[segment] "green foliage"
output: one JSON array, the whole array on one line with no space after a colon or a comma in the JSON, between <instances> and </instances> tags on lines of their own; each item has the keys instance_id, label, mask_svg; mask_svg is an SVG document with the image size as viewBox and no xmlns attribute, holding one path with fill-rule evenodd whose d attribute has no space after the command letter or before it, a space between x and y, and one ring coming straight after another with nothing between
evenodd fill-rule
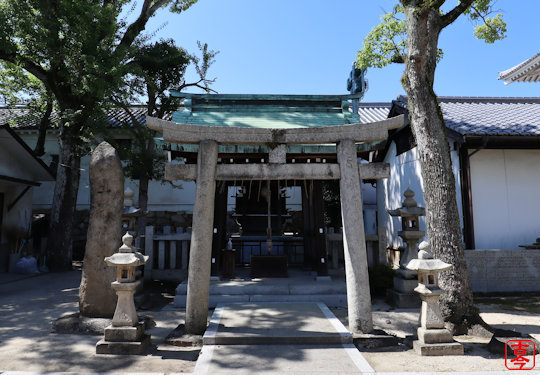
<instances>
[{"instance_id":1,"label":"green foliage","mask_svg":"<svg viewBox=\"0 0 540 375\"><path fill-rule=\"evenodd\" d=\"M358 51L356 61L356 68L362 68L373 67L382 68L392 63L405 63L407 54L406 27L406 23L404 15L404 7L398 3L391 12L384 14L381 18L381 23L373 28L368 34L364 40L362 49ZM497 40L505 38L506 34L506 24L500 13L493 17L488 16L494 13L493 6L494 0L475 0L463 11L475 25L474 35L479 39L483 40L487 43L493 43ZM438 8L446 1L437 1L435 2L426 2L421 6L432 7L439 10L442 19L445 15ZM439 48L437 51L437 62L443 57L443 51Z\"/></svg>"},{"instance_id":2,"label":"green foliage","mask_svg":"<svg viewBox=\"0 0 540 375\"><path fill-rule=\"evenodd\" d=\"M369 279L370 287L370 291L372 296L386 296L386 290L393 287L393 279L395 272L392 268L386 265L382 264L377 264L373 266L368 268Z\"/></svg>"},{"instance_id":3,"label":"green foliage","mask_svg":"<svg viewBox=\"0 0 540 375\"><path fill-rule=\"evenodd\" d=\"M474 34L478 39L482 39L487 43L493 43L498 40L502 39L506 37L506 24L503 20L501 14L498 15L492 18L486 18L484 24L475 26Z\"/></svg>"},{"instance_id":4,"label":"green foliage","mask_svg":"<svg viewBox=\"0 0 540 375\"><path fill-rule=\"evenodd\" d=\"M148 128L132 113L130 104L138 97L147 97L147 111L150 116L161 118L166 114L178 107L178 98L170 96L170 90L174 89L179 91L187 87L194 86L209 91L209 85L214 81L206 79L206 74L217 52L209 50L207 44L198 44L203 54L201 58L189 54L185 49L175 46L174 41L170 39L158 41L154 43L137 45L131 52L131 58L129 64L129 72L125 78L125 85L110 99L118 106L124 109L130 118L130 123L124 127L130 132L133 143L131 148L120 150L122 159L126 161L125 167L126 175L149 180L161 180L163 176L165 157L162 150L157 150L154 143L155 131ZM187 68L191 63L195 64L196 69L200 76L198 81L190 83L185 81L185 73Z\"/></svg>"},{"instance_id":5,"label":"green foliage","mask_svg":"<svg viewBox=\"0 0 540 375\"><path fill-rule=\"evenodd\" d=\"M61 0L50 1L38 0L20 0L16 1L0 0L0 58L28 71L50 89L58 102L63 118L61 132L68 131L71 127L71 137L74 142L77 136L88 137L96 133L97 120L107 106L106 98L114 93L123 83L124 78L130 69L129 59L132 45L143 30L148 19L154 15L157 10L167 7L176 12L184 11L196 2L196 0L143 0L139 16L129 25L119 17L123 9L132 2L134 10L136 3L128 0L93 0L83 1Z\"/></svg>"},{"instance_id":6,"label":"green foliage","mask_svg":"<svg viewBox=\"0 0 540 375\"><path fill-rule=\"evenodd\" d=\"M173 12L179 13L188 9L189 8L199 0L177 0L173 2L172 3L170 9Z\"/></svg>"},{"instance_id":7,"label":"green foliage","mask_svg":"<svg viewBox=\"0 0 540 375\"><path fill-rule=\"evenodd\" d=\"M406 23L404 17L402 6L396 5L392 11L381 16L381 23L373 28L368 34L364 40L363 48L357 53L356 68L363 68L374 67L381 68L391 63L396 62L403 63L406 55Z\"/></svg>"}]
</instances>

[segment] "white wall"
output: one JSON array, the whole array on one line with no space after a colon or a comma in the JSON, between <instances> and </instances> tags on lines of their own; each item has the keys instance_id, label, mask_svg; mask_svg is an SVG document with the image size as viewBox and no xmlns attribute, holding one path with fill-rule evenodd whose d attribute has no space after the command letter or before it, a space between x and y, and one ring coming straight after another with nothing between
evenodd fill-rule
<instances>
[{"instance_id":1,"label":"white wall","mask_svg":"<svg viewBox=\"0 0 540 375\"><path fill-rule=\"evenodd\" d=\"M181 186L181 188L175 187L169 183L161 183L157 181L151 181L149 187L149 210L154 211L185 211L192 212L195 193L195 183L191 182L181 181L175 182L175 186ZM90 208L90 195L89 170L90 156L86 156L81 159L80 172L80 180L79 191L77 201L77 209L81 210ZM34 191L34 209L41 210L46 210L51 208L55 182L44 182L40 187L36 187ZM57 137L53 134L48 134L46 139L45 148L46 154L41 158L48 166L52 159L51 155L58 154L59 148ZM33 149L37 140L37 133L19 133L22 139ZM125 183L125 187L129 187L136 193L134 198L136 205L138 202L138 180L130 180L126 178Z\"/></svg>"},{"instance_id":2,"label":"white wall","mask_svg":"<svg viewBox=\"0 0 540 375\"><path fill-rule=\"evenodd\" d=\"M377 196L378 226L386 229L386 235L389 247L398 247L403 245L400 237L396 234L401 228L401 219L396 217L391 217L387 212L388 209L395 209L401 207L404 199L403 193L409 188L415 192L415 198L419 206L425 207L425 202L423 196L423 182L421 176L421 169L416 148L396 156L396 146L393 141L389 148L384 161L390 164L390 178L383 180L379 180L377 184ZM459 156L456 150L451 150L451 155L453 167L454 175L456 179L456 190L458 207L461 223L462 221L462 214L461 193L459 171ZM425 217L420 217L420 230L426 230Z\"/></svg>"},{"instance_id":3,"label":"white wall","mask_svg":"<svg viewBox=\"0 0 540 375\"><path fill-rule=\"evenodd\" d=\"M518 249L519 245L532 244L540 234L540 150L481 150L470 158L472 198L473 202L473 216L475 232L475 248L480 249Z\"/></svg>"}]
</instances>

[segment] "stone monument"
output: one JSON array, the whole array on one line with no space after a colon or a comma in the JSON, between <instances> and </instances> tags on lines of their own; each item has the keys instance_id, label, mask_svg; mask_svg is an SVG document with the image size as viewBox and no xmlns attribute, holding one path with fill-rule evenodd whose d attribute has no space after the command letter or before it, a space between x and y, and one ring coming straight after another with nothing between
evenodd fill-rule
<instances>
[{"instance_id":1,"label":"stone monument","mask_svg":"<svg viewBox=\"0 0 540 375\"><path fill-rule=\"evenodd\" d=\"M416 247L418 242L426 233L419 229L419 216L425 216L425 208L419 207L414 198L415 194L409 187L404 193L405 198L400 208L393 210L387 210L391 216L401 217L402 223L402 230L397 233L403 239L406 244L406 248L400 256L400 267L396 272L394 279L394 289L388 291L388 297L390 302L393 306L405 308L420 306L420 300L418 296L414 291L417 284L417 273L407 269L404 266L417 256L417 251Z\"/></svg>"},{"instance_id":2,"label":"stone monument","mask_svg":"<svg viewBox=\"0 0 540 375\"><path fill-rule=\"evenodd\" d=\"M118 300L111 325L105 329L104 338L96 344L96 354L141 354L150 346L150 336L144 333L144 322L139 322L135 306L133 296L140 281L136 281L135 274L136 267L145 264L149 257L137 252L132 244L133 238L132 234L126 233L122 238L123 243L118 252L109 257L105 257L105 261L108 265L117 267L116 281L112 282L112 287L118 296Z\"/></svg>"},{"instance_id":3,"label":"stone monument","mask_svg":"<svg viewBox=\"0 0 540 375\"><path fill-rule=\"evenodd\" d=\"M118 240L122 234L122 210L124 186L124 178L120 159L115 149L108 142L101 142L92 153L89 170L90 184L90 203L91 201L89 224L79 295L79 308L81 315L89 317L109 318L113 316L116 303L116 294L110 289L110 284L114 279L114 270L108 268L102 260L106 257L112 255L118 247Z\"/></svg>"},{"instance_id":4,"label":"stone monument","mask_svg":"<svg viewBox=\"0 0 540 375\"><path fill-rule=\"evenodd\" d=\"M417 329L418 339L413 342L413 348L416 353L425 356L458 355L464 355L463 346L459 343L454 341L451 332L444 328L444 322L439 305L439 297L444 291L438 287L438 273L449 269L453 266L438 259L433 259L428 242L425 241L420 244L420 249L417 259L412 259L406 266L407 269L417 271L418 275L418 285L414 290L419 293L422 303L420 320L421 326Z\"/></svg>"}]
</instances>

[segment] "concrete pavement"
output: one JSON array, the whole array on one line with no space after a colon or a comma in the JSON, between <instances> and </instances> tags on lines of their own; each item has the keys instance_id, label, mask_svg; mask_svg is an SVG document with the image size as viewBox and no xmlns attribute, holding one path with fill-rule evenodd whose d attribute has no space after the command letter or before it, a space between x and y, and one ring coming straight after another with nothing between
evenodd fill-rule
<instances>
[{"instance_id":1,"label":"concrete pavement","mask_svg":"<svg viewBox=\"0 0 540 375\"><path fill-rule=\"evenodd\" d=\"M215 310L203 339L204 345L195 370L195 374L353 374L375 372L352 343L352 336L342 324L323 303L284 303L239 303L219 305Z\"/></svg>"},{"instance_id":2,"label":"concrete pavement","mask_svg":"<svg viewBox=\"0 0 540 375\"><path fill-rule=\"evenodd\" d=\"M221 371L225 373L305 374L309 372L334 374L359 373L360 369L341 344L328 344L323 348L318 344L272 345L266 343L254 345L205 345L202 351L200 347L175 347L164 343L164 337L185 320L185 311L168 305L166 310L140 311L140 315L151 315L158 325L150 330L155 348L145 356L127 356L95 355L95 345L100 336L51 333L51 322L64 314L69 314L78 311L78 289L80 281L80 271L48 274L20 278L16 275L0 275L0 374L23 375L52 374L144 374L155 375ZM485 344L466 336L457 338L466 346L465 356L419 357L406 348L393 347L370 350L361 349L361 354L378 373L400 375L415 373L428 374L508 374L504 366L504 357L490 355L484 348ZM481 305L482 317L496 328L513 329L540 337L540 315L533 313L502 310L498 305ZM373 313L374 325L399 337L404 337L413 334L418 324L418 309L394 310L376 302ZM323 336L331 331L321 312L311 313L311 319L306 321L290 312L282 313L283 323L275 315L273 323L266 328L270 331L282 323L282 333L294 329L307 332L306 336ZM261 322L266 321L265 314L258 316L245 311L238 315L237 323L257 318ZM343 308L333 308L332 312L345 324L347 310ZM221 324L234 318L222 314ZM528 371L527 374L540 374L540 371ZM357 349L350 348L351 352L359 353Z\"/></svg>"}]
</instances>

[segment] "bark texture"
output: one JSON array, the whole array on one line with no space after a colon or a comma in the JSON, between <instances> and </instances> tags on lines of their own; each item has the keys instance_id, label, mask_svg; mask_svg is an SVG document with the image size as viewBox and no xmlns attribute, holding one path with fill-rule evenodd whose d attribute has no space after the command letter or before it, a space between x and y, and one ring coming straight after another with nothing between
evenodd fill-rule
<instances>
[{"instance_id":1,"label":"bark texture","mask_svg":"<svg viewBox=\"0 0 540 375\"><path fill-rule=\"evenodd\" d=\"M116 269L105 264L104 258L116 252L121 244L122 228L122 222L121 218L123 202L124 178L120 159L115 149L106 142L102 142L93 152L90 164L90 184L91 202L90 217L79 297L79 308L81 315L92 317L112 317L115 310L117 297L110 284L115 280Z\"/></svg>"},{"instance_id":2,"label":"bark texture","mask_svg":"<svg viewBox=\"0 0 540 375\"><path fill-rule=\"evenodd\" d=\"M435 256L455 266L449 271L442 273L440 280L442 288L446 290L441 299L441 307L445 320L451 324L454 331L461 331L463 327L478 323L480 319L476 308L473 304L473 297L466 265L456 196L455 181L451 162L449 145L442 113L433 89L439 33L445 25L442 20L438 9L421 0L411 1L402 0L406 13L408 45L406 68L402 83L408 95L408 106L412 129L417 143L417 149L422 171L427 215L426 220L428 237Z\"/></svg>"},{"instance_id":3,"label":"bark texture","mask_svg":"<svg viewBox=\"0 0 540 375\"><path fill-rule=\"evenodd\" d=\"M50 219L49 230L49 236L47 245L48 265L51 271L59 271L71 269L71 259L73 220L76 204L79 184L80 170L80 159L75 152L76 144L69 136L61 136L59 139L59 158Z\"/></svg>"}]
</instances>

